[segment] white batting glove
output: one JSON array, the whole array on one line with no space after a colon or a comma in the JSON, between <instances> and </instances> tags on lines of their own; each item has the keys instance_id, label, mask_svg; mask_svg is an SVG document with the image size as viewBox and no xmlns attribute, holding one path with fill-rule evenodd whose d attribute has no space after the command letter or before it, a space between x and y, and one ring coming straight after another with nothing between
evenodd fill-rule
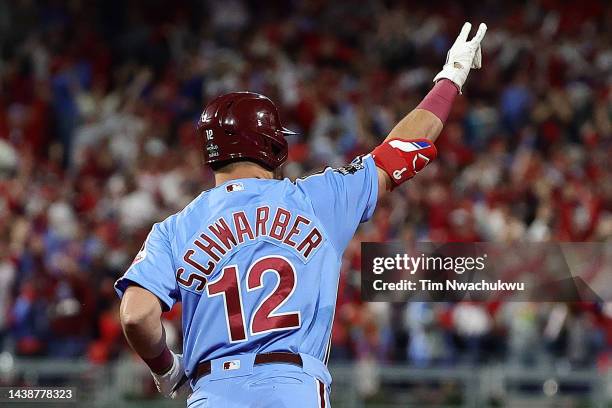
<instances>
[{"instance_id":1,"label":"white batting glove","mask_svg":"<svg viewBox=\"0 0 612 408\"><path fill-rule=\"evenodd\" d=\"M486 24L481 23L475 36L469 41L466 40L471 30L471 24L466 22L463 26L456 40L450 49L447 54L446 62L442 70L434 77L434 82L444 78L450 80L458 86L460 94L467 79L470 69L480 69L482 60L481 42L486 32L487 28Z\"/></svg>"},{"instance_id":2,"label":"white batting glove","mask_svg":"<svg viewBox=\"0 0 612 408\"><path fill-rule=\"evenodd\" d=\"M167 397L174 398L179 394L179 391L186 387L187 381L179 385L185 375L183 362L183 358L181 354L176 354L171 351L173 358L173 363L169 371L161 375L151 372L156 386L160 393Z\"/></svg>"}]
</instances>

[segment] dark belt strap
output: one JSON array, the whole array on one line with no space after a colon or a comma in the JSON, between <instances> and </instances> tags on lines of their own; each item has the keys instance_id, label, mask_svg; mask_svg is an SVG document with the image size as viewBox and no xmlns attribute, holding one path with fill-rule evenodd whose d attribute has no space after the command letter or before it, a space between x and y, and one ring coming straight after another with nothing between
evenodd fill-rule
<instances>
[{"instance_id":1,"label":"dark belt strap","mask_svg":"<svg viewBox=\"0 0 612 408\"><path fill-rule=\"evenodd\" d=\"M278 363L292 364L301 367L303 366L302 357L298 354L287 352L272 352L268 353L263 353L255 355L254 365L258 365ZM195 371L193 378L195 382L200 378L211 373L211 360L200 362Z\"/></svg>"}]
</instances>

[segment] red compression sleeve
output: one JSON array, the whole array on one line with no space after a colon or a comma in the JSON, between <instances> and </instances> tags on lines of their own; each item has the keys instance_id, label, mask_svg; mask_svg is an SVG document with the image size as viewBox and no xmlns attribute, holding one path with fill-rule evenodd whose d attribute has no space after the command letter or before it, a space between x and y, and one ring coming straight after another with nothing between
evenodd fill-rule
<instances>
[{"instance_id":1,"label":"red compression sleeve","mask_svg":"<svg viewBox=\"0 0 612 408\"><path fill-rule=\"evenodd\" d=\"M458 92L457 86L451 81L447 79L439 80L432 89L417 107L417 108L426 110L432 113L440 119L443 124L446 122L453 102Z\"/></svg>"}]
</instances>

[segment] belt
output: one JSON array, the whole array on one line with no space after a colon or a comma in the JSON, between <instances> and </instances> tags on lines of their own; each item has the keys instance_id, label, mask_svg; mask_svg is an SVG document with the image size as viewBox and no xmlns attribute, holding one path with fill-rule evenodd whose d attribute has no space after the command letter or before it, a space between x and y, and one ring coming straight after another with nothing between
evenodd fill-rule
<instances>
[{"instance_id":1,"label":"belt","mask_svg":"<svg viewBox=\"0 0 612 408\"><path fill-rule=\"evenodd\" d=\"M301 367L303 366L302 357L298 354L287 352L271 352L267 353L263 353L255 355L254 365L260 365L278 363L292 364ZM195 382L200 378L211 373L211 361L207 360L199 363L195 369L195 373L192 378Z\"/></svg>"}]
</instances>

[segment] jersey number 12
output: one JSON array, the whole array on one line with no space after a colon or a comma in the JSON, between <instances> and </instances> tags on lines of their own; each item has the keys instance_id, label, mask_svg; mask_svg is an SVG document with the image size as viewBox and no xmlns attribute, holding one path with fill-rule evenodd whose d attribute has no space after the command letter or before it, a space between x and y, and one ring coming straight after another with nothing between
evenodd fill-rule
<instances>
[{"instance_id":1,"label":"jersey number 12","mask_svg":"<svg viewBox=\"0 0 612 408\"><path fill-rule=\"evenodd\" d=\"M277 282L275 287L256 308L251 318L249 325L250 335L254 335L277 331L300 328L300 311L280 313L276 312L289 298L295 290L297 277L294 266L285 258L281 256L266 256L255 261L247 270L246 279L247 292L263 289L263 277L268 271L277 275ZM218 279L208 283L206 290L209 297L223 295L226 317L226 322L231 343L241 342L247 340L245 319L237 265L230 265L223 268Z\"/></svg>"}]
</instances>

